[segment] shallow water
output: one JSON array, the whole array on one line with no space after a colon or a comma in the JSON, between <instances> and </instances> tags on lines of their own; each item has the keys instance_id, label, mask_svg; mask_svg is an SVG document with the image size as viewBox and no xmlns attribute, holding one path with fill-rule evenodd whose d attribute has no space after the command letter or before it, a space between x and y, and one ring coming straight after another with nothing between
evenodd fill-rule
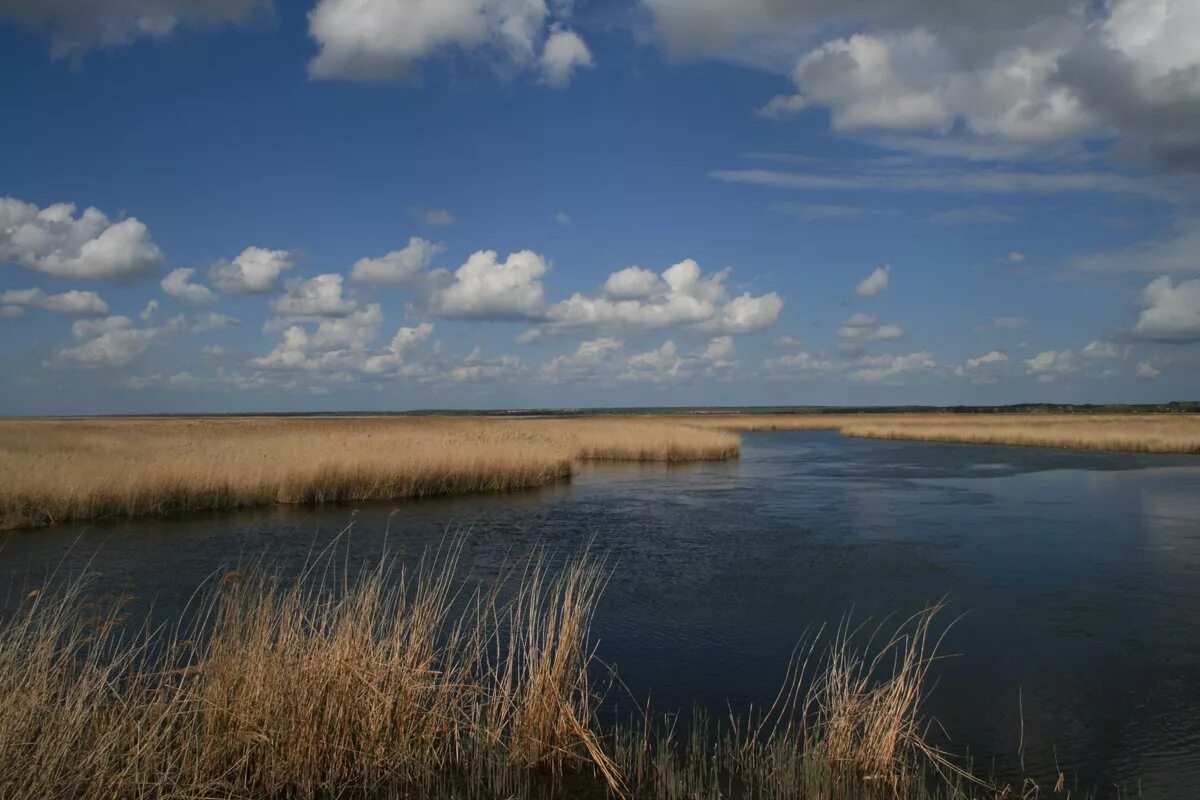
<instances>
[{"instance_id":1,"label":"shallow water","mask_svg":"<svg viewBox=\"0 0 1200 800\"><path fill-rule=\"evenodd\" d=\"M928 710L952 736L950 748L975 754L977 766L1009 776L1019 769L1022 736L1025 771L1052 784L1057 765L1081 786L1151 798L1190 796L1200 783L1200 461L1195 458L846 439L833 432L745 433L740 462L680 465L605 464L587 467L570 483L527 492L318 509L280 508L79 526L8 534L0 551L0 596L42 585L53 569L71 572L90 562L100 594L126 593L168 615L184 605L200 580L265 549L277 566L295 569L353 522L345 543L354 559L370 560L384 549L412 559L459 526L472 528L463 560L482 579L540 546L573 551L590 540L613 570L594 626L601 658L614 665L637 698L651 693L659 710L702 703L719 712L771 701L794 645L807 629L852 612L855 619L907 616L946 596L946 621L961 615L945 639Z\"/></svg>"}]
</instances>

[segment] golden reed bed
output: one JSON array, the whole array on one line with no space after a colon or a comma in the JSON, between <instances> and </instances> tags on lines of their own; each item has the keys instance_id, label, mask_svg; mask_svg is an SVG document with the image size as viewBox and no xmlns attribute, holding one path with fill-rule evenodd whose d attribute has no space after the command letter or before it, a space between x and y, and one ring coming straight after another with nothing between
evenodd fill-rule
<instances>
[{"instance_id":1,"label":"golden reed bed","mask_svg":"<svg viewBox=\"0 0 1200 800\"><path fill-rule=\"evenodd\" d=\"M692 423L711 429L748 431L761 430L836 430L850 437L985 444L1051 447L1056 448L1157 453L1200 453L1200 415L1174 414L1065 414L1044 413L1004 414L892 413L887 414L769 415L705 415Z\"/></svg>"},{"instance_id":2,"label":"golden reed bed","mask_svg":"<svg viewBox=\"0 0 1200 800\"><path fill-rule=\"evenodd\" d=\"M67 521L293 503L346 502L526 488L567 479L576 459L680 461L737 457L739 437L726 431L700 429L677 421L622 417L586 419L378 418L249 418L117 419L0 421L0 529L49 525Z\"/></svg>"},{"instance_id":3,"label":"golden reed bed","mask_svg":"<svg viewBox=\"0 0 1200 800\"><path fill-rule=\"evenodd\" d=\"M568 478L576 460L682 461L737 458L740 444L736 431L837 429L848 436L1167 453L1200 453L1200 417L1180 415L978 415L944 414L778 415L683 414L677 415L558 418L406 417L93 419L89 420L0 420L0 529L41 526L78 520L293 503L349 502L534 487Z\"/></svg>"}]
</instances>

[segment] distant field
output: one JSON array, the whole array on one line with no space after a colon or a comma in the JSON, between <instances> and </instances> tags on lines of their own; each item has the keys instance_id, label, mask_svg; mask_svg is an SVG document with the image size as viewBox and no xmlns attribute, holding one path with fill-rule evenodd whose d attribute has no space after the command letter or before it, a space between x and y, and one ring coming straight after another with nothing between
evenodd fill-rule
<instances>
[{"instance_id":1,"label":"distant field","mask_svg":"<svg viewBox=\"0 0 1200 800\"><path fill-rule=\"evenodd\" d=\"M350 502L535 487L568 478L576 460L684 461L735 458L739 453L738 431L836 429L847 436L1170 453L1200 453L1200 416L1176 414L1081 415L1077 414L822 414L683 414L675 415L542 418L420 417L346 417L144 418L0 421L0 529L45 526L69 521L292 503Z\"/></svg>"}]
</instances>

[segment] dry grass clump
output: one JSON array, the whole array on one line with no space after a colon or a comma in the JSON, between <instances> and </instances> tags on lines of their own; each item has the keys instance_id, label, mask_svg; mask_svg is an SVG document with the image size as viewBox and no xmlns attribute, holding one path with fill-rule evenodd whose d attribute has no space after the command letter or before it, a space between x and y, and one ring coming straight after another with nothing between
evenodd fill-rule
<instances>
[{"instance_id":1,"label":"dry grass clump","mask_svg":"<svg viewBox=\"0 0 1200 800\"><path fill-rule=\"evenodd\" d=\"M528 488L569 478L573 460L610 458L665 461L737 457L739 441L734 433L693 428L681 420L606 418L582 420L426 418L298 418L18 420L0 421L0 530L116 516L134 516L291 503L348 502Z\"/></svg>"},{"instance_id":2,"label":"dry grass clump","mask_svg":"<svg viewBox=\"0 0 1200 800\"><path fill-rule=\"evenodd\" d=\"M596 566L580 559L553 576L540 563L525 574L514 597L503 600L499 587L461 599L454 556L407 576L387 563L341 586L311 575L288 589L259 573L244 580L228 580L191 627L123 632L112 616L96 618L79 610L79 585L53 599L39 597L0 633L0 798L289 797L365 795L396 786L426 797L455 782L503 790L520 775L578 769L616 778L594 732L588 628L602 576Z\"/></svg>"},{"instance_id":3,"label":"dry grass clump","mask_svg":"<svg viewBox=\"0 0 1200 800\"><path fill-rule=\"evenodd\" d=\"M670 720L644 716L637 724L608 729L600 724L590 623L603 582L603 571L585 557L553 569L542 559L505 581L464 594L455 546L408 574L388 561L349 580L319 564L289 587L259 571L229 574L185 624L126 630L119 610L97 616L82 604L83 584L38 596L0 627L0 795L16 800L50 797L155 798L413 797L426 798L610 797L617 798L905 798L995 796L923 742L919 714L922 688L934 648L928 643L932 610L916 617L879 649L841 628L822 656L813 645L796 660L775 706L752 720L731 719L718 734L702 717L682 741Z\"/></svg>"}]
</instances>

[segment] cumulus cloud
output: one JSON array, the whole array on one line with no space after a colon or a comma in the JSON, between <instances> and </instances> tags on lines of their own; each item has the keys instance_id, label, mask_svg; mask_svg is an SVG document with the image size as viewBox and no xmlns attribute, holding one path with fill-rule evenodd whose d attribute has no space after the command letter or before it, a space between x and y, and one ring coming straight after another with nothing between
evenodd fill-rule
<instances>
[{"instance_id":1,"label":"cumulus cloud","mask_svg":"<svg viewBox=\"0 0 1200 800\"><path fill-rule=\"evenodd\" d=\"M270 306L273 313L282 317L341 317L352 313L357 307L355 302L343 296L343 277L339 274L327 273L305 280L295 280L290 282L284 295L271 301Z\"/></svg>"},{"instance_id":2,"label":"cumulus cloud","mask_svg":"<svg viewBox=\"0 0 1200 800\"><path fill-rule=\"evenodd\" d=\"M402 326L396 332L385 351L368 357L362 364L362 370L367 373L378 375L396 371L403 366L408 355L418 344L427 340L433 334L434 326L428 323L422 323L416 326Z\"/></svg>"},{"instance_id":3,"label":"cumulus cloud","mask_svg":"<svg viewBox=\"0 0 1200 800\"><path fill-rule=\"evenodd\" d=\"M915 373L927 373L937 369L938 365L931 353L924 351L895 356L891 355L865 356L860 359L857 367L849 373L851 379L858 382L871 383L894 381L908 374Z\"/></svg>"},{"instance_id":4,"label":"cumulus cloud","mask_svg":"<svg viewBox=\"0 0 1200 800\"><path fill-rule=\"evenodd\" d=\"M783 305L782 297L773 292L757 296L746 293L730 299L726 284L730 270L722 270L705 277L696 261L688 259L667 268L659 277L641 267L630 267L611 274L597 297L578 293L550 307L545 315L551 328L635 328L648 329L689 326L720 333L743 333L762 329L775 323Z\"/></svg>"},{"instance_id":5,"label":"cumulus cloud","mask_svg":"<svg viewBox=\"0 0 1200 800\"><path fill-rule=\"evenodd\" d=\"M901 326L894 324L880 324L876 318L870 315L862 313L856 313L844 322L837 330L837 338L839 349L849 352L859 351L866 345L873 342L895 341L903 338L905 332Z\"/></svg>"},{"instance_id":6,"label":"cumulus cloud","mask_svg":"<svg viewBox=\"0 0 1200 800\"><path fill-rule=\"evenodd\" d=\"M50 38L52 58L73 56L93 48L110 48L129 44L139 39L163 40L171 36L178 28L186 26L208 27L249 22L258 14L269 14L272 0L106 0L102 2L81 2L77 0L0 0L0 16L6 16Z\"/></svg>"},{"instance_id":7,"label":"cumulus cloud","mask_svg":"<svg viewBox=\"0 0 1200 800\"><path fill-rule=\"evenodd\" d=\"M110 316L95 320L79 320L72 325L73 336L82 344L60 350L54 360L47 366L70 367L89 369L105 367L118 368L129 366L142 356L166 330L160 327L136 328L130 318L125 316Z\"/></svg>"},{"instance_id":8,"label":"cumulus cloud","mask_svg":"<svg viewBox=\"0 0 1200 800\"><path fill-rule=\"evenodd\" d=\"M378 258L362 258L353 265L350 275L352 281L371 284L390 285L410 285L416 283L422 276L423 271L430 267L436 255L444 251L444 246L418 237L411 237L404 248L390 252Z\"/></svg>"},{"instance_id":9,"label":"cumulus cloud","mask_svg":"<svg viewBox=\"0 0 1200 800\"><path fill-rule=\"evenodd\" d=\"M459 383L474 382L487 382L492 383L512 380L527 372L524 363L517 357L506 355L490 358L484 354L482 348L476 347L471 353L449 368L445 376L448 380Z\"/></svg>"},{"instance_id":10,"label":"cumulus cloud","mask_svg":"<svg viewBox=\"0 0 1200 800\"><path fill-rule=\"evenodd\" d=\"M1086 359L1095 361L1119 359L1121 354L1116 345L1112 342L1104 340L1094 340L1084 347L1081 354Z\"/></svg>"},{"instance_id":11,"label":"cumulus cloud","mask_svg":"<svg viewBox=\"0 0 1200 800\"><path fill-rule=\"evenodd\" d=\"M543 0L320 0L309 15L309 33L318 44L318 53L309 65L309 73L317 78L359 80L392 80L407 77L421 61L455 52L479 54L499 72L509 74L535 66L550 86L566 86L576 68L591 66L593 57L581 37L557 24L546 26L550 11Z\"/></svg>"},{"instance_id":12,"label":"cumulus cloud","mask_svg":"<svg viewBox=\"0 0 1200 800\"><path fill-rule=\"evenodd\" d=\"M291 252L283 250L272 250L252 246L245 249L233 261L221 261L213 265L209 271L209 279L217 289L228 294L238 294L268 292L274 289L281 274L295 266L295 257Z\"/></svg>"},{"instance_id":13,"label":"cumulus cloud","mask_svg":"<svg viewBox=\"0 0 1200 800\"><path fill-rule=\"evenodd\" d=\"M889 287L890 277L890 265L884 265L877 268L857 285L855 292L859 297L867 297L876 295L884 291Z\"/></svg>"},{"instance_id":14,"label":"cumulus cloud","mask_svg":"<svg viewBox=\"0 0 1200 800\"><path fill-rule=\"evenodd\" d=\"M800 351L766 359L763 363L767 378L776 378L789 377L797 375L806 376L815 376L828 375L845 371L849 366L845 363L819 357L807 352Z\"/></svg>"},{"instance_id":15,"label":"cumulus cloud","mask_svg":"<svg viewBox=\"0 0 1200 800\"><path fill-rule=\"evenodd\" d=\"M127 279L155 272L164 258L144 223L132 217L114 223L99 209L89 207L77 216L75 204L58 203L40 209L35 205L10 197L1 197L0 202L0 261L11 261L27 269L61 278L106 279Z\"/></svg>"},{"instance_id":16,"label":"cumulus cloud","mask_svg":"<svg viewBox=\"0 0 1200 800\"><path fill-rule=\"evenodd\" d=\"M601 337L581 342L574 353L556 356L542 367L542 376L552 382L560 382L592 378L609 375L614 371L617 358L622 351L623 346L619 339L609 337Z\"/></svg>"},{"instance_id":17,"label":"cumulus cloud","mask_svg":"<svg viewBox=\"0 0 1200 800\"><path fill-rule=\"evenodd\" d=\"M1074 354L1071 350L1063 350L1059 351L1044 351L1031 358L1024 361L1026 373L1034 377L1040 382L1052 382L1060 376L1074 372L1078 369L1078 364Z\"/></svg>"},{"instance_id":18,"label":"cumulus cloud","mask_svg":"<svg viewBox=\"0 0 1200 800\"><path fill-rule=\"evenodd\" d=\"M1139 378L1146 379L1153 379L1161 376L1161 370L1149 361L1142 361L1137 364L1135 375Z\"/></svg>"},{"instance_id":19,"label":"cumulus cloud","mask_svg":"<svg viewBox=\"0 0 1200 800\"><path fill-rule=\"evenodd\" d=\"M619 381L649 383L681 382L699 378L722 379L729 377L737 367L734 342L730 336L713 337L704 347L690 352L683 352L673 340L667 340L654 349L626 356L624 345L617 339L608 336L581 342L575 352L557 356L542 366L541 374L544 379L554 383L588 381Z\"/></svg>"},{"instance_id":20,"label":"cumulus cloud","mask_svg":"<svg viewBox=\"0 0 1200 800\"><path fill-rule=\"evenodd\" d=\"M195 274L196 270L192 268L178 268L168 273L161 283L161 287L166 294L188 305L202 305L214 302L216 298L215 293L207 287L201 284L191 282L191 276Z\"/></svg>"},{"instance_id":21,"label":"cumulus cloud","mask_svg":"<svg viewBox=\"0 0 1200 800\"><path fill-rule=\"evenodd\" d=\"M553 25L538 62L545 83L556 88L565 88L570 82L576 69L589 68L594 66L592 54L583 39L576 32L565 29L558 25Z\"/></svg>"},{"instance_id":22,"label":"cumulus cloud","mask_svg":"<svg viewBox=\"0 0 1200 800\"><path fill-rule=\"evenodd\" d=\"M545 309L545 290L541 280L550 268L543 256L528 250L509 254L506 260L500 261L495 251L477 251L451 275L445 271L433 275L434 283L441 283L431 293L428 299L429 310L443 317L504 320L541 319Z\"/></svg>"},{"instance_id":23,"label":"cumulus cloud","mask_svg":"<svg viewBox=\"0 0 1200 800\"><path fill-rule=\"evenodd\" d=\"M933 135L942 156L973 157L970 151L955 145L979 143L996 158L1006 142L1039 143L1118 134L1125 150L1144 153L1167 165L1198 165L1200 154L1200 7L1192 0L1121 0L1084 6L1071 0L1014 0L1002 4L947 3L936 0L865 0L851 4L822 0L800 3L748 0L731 13L725 4L686 0L641 0L650 11L659 37L675 55L715 56L778 71L789 69L793 91L770 100L760 113L776 116L799 113L816 106L828 110L833 128L843 131L914 132ZM828 31L857 31L829 38Z\"/></svg>"},{"instance_id":24,"label":"cumulus cloud","mask_svg":"<svg viewBox=\"0 0 1200 800\"><path fill-rule=\"evenodd\" d=\"M36 308L70 315L105 315L108 311L107 305L97 293L89 291L73 290L57 294L47 294L43 290L35 288L24 290L8 290L0 293L0 306L8 308Z\"/></svg>"},{"instance_id":25,"label":"cumulus cloud","mask_svg":"<svg viewBox=\"0 0 1200 800\"><path fill-rule=\"evenodd\" d=\"M371 304L346 316L322 320L311 333L303 324L292 324L283 331L279 344L264 356L251 359L251 364L258 368L292 371L317 372L360 368L371 355L368 346L376 337L383 318L379 304Z\"/></svg>"},{"instance_id":26,"label":"cumulus cloud","mask_svg":"<svg viewBox=\"0 0 1200 800\"><path fill-rule=\"evenodd\" d=\"M974 383L993 383L998 381L1000 374L1006 370L1010 363L1011 359L1005 352L993 350L978 357L969 358L960 366L954 367L954 373L959 376L967 378Z\"/></svg>"},{"instance_id":27,"label":"cumulus cloud","mask_svg":"<svg viewBox=\"0 0 1200 800\"><path fill-rule=\"evenodd\" d=\"M1143 306L1132 332L1134 336L1151 341L1174 342L1187 342L1200 341L1200 278L1180 281L1176 285L1169 276L1161 276L1146 286L1141 295Z\"/></svg>"}]
</instances>

